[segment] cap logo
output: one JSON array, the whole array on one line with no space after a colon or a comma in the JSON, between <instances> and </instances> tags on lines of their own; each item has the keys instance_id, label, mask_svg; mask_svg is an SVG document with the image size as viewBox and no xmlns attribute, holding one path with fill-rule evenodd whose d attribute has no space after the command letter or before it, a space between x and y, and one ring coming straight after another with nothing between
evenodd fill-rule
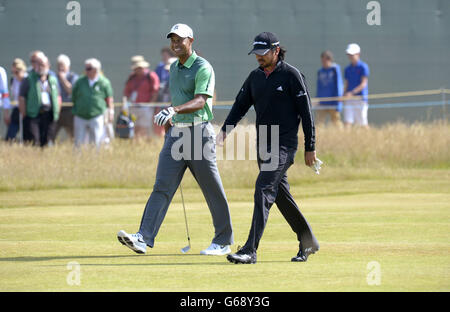
<instances>
[{"instance_id":1,"label":"cap logo","mask_svg":"<svg viewBox=\"0 0 450 312\"><path fill-rule=\"evenodd\" d=\"M262 45L267 45L267 42L256 41L252 44L255 45L259 44Z\"/></svg>"},{"instance_id":2,"label":"cap logo","mask_svg":"<svg viewBox=\"0 0 450 312\"><path fill-rule=\"evenodd\" d=\"M177 30L179 26L177 25L175 25L173 29L176 30Z\"/></svg>"}]
</instances>

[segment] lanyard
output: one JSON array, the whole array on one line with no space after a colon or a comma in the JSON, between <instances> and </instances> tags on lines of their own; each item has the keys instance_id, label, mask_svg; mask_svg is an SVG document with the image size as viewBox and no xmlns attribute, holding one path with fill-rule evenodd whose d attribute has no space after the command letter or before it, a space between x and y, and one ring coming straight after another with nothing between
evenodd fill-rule
<instances>
[{"instance_id":1,"label":"lanyard","mask_svg":"<svg viewBox=\"0 0 450 312\"><path fill-rule=\"evenodd\" d=\"M39 81L41 92L48 92L49 90L49 85L48 80L42 81L43 80L39 80Z\"/></svg>"}]
</instances>

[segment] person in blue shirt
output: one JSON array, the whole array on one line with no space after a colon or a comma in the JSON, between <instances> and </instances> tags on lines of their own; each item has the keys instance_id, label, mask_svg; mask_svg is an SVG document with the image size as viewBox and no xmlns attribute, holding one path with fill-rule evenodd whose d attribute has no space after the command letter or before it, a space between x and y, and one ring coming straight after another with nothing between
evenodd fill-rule
<instances>
[{"instance_id":1,"label":"person in blue shirt","mask_svg":"<svg viewBox=\"0 0 450 312\"><path fill-rule=\"evenodd\" d=\"M160 82L159 87L157 102L168 103L166 102L171 102L171 96L169 86L169 71L171 64L177 60L174 53L170 48L166 46L161 49L161 62L156 66L155 72L158 77ZM158 135L163 136L165 133L164 128L157 125L153 123L153 132ZM160 107L155 107L154 116L163 109Z\"/></svg>"},{"instance_id":2,"label":"person in blue shirt","mask_svg":"<svg viewBox=\"0 0 450 312\"><path fill-rule=\"evenodd\" d=\"M317 78L317 97L341 97L343 94L343 86L341 73L339 64L334 63L333 53L329 50L322 52L321 56L322 68L318 71ZM327 116L329 116L332 123L338 127L342 127L342 124L340 116L340 112L342 108L342 101L320 101L316 111L316 115L315 115L317 123L325 123Z\"/></svg>"},{"instance_id":3,"label":"person in blue shirt","mask_svg":"<svg viewBox=\"0 0 450 312\"><path fill-rule=\"evenodd\" d=\"M355 43L350 43L346 50L350 63L345 69L345 91L344 96L348 97L357 96L361 98L355 99L350 99L346 101L343 109L344 117L344 124L347 126L354 124L365 127L368 127L368 117L367 119L368 111L368 77L370 73L368 65L360 60L360 49L359 45Z\"/></svg>"},{"instance_id":4,"label":"person in blue shirt","mask_svg":"<svg viewBox=\"0 0 450 312\"><path fill-rule=\"evenodd\" d=\"M154 72L158 75L160 82L160 89L158 98L158 102L170 102L169 81L169 70L170 66L176 59L174 54L169 47L163 47L161 50L161 61L156 68Z\"/></svg>"}]
</instances>

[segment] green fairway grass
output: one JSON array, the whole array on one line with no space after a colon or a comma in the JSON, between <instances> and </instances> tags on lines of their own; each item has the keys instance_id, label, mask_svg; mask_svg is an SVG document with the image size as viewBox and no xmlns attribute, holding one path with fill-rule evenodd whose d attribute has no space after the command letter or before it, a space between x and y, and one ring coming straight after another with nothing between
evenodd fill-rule
<instances>
[{"instance_id":1,"label":"green fairway grass","mask_svg":"<svg viewBox=\"0 0 450 312\"><path fill-rule=\"evenodd\" d=\"M310 223L322 248L305 263L292 263L289 259L297 253L297 242L295 236L275 206L271 210L269 221L258 251L258 262L254 265L236 265L227 262L225 257L201 256L198 252L208 246L213 235L210 214L199 189L194 186L188 187L184 190L192 247L188 255L179 252L187 243L180 193L177 192L153 248L145 255L137 255L117 241L116 234L121 229L131 232L137 231L142 213L151 188L83 188L32 190L0 192L0 291L450 291L450 202L448 170L405 170L398 178L382 179L363 177L368 176L378 177L380 173L368 171L359 178L328 181L326 167L320 176L310 175L311 182L292 186L292 192ZM227 183L225 189L229 200L236 241L233 251L246 240L252 215L253 188L235 188ZM372 270L366 266L374 260L380 265L380 285L368 285L367 276ZM80 265L79 285L68 283L67 278L74 268L67 265L73 261Z\"/></svg>"}]
</instances>

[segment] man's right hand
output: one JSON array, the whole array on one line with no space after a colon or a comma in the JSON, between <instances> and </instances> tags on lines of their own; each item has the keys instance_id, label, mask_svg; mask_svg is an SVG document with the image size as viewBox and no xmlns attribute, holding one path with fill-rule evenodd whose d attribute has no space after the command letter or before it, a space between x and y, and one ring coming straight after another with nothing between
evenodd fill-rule
<instances>
[{"instance_id":1,"label":"man's right hand","mask_svg":"<svg viewBox=\"0 0 450 312\"><path fill-rule=\"evenodd\" d=\"M224 144L224 140L225 140L227 135L226 134L224 131L220 130L220 131L216 137L216 145L221 146L225 145Z\"/></svg>"}]
</instances>

